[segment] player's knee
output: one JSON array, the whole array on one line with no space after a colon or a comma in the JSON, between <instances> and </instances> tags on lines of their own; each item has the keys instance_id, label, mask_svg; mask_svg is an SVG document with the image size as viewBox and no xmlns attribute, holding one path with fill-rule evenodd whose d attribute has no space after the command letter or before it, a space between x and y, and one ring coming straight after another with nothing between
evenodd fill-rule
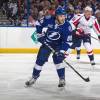
<instances>
[{"instance_id":1,"label":"player's knee","mask_svg":"<svg viewBox=\"0 0 100 100\"><path fill-rule=\"evenodd\" d=\"M65 68L63 63L58 63L60 64L55 64L56 68L56 69L60 69Z\"/></svg>"},{"instance_id":2,"label":"player's knee","mask_svg":"<svg viewBox=\"0 0 100 100\"><path fill-rule=\"evenodd\" d=\"M87 51L88 56L89 55L93 55L93 50L89 51Z\"/></svg>"},{"instance_id":3,"label":"player's knee","mask_svg":"<svg viewBox=\"0 0 100 100\"><path fill-rule=\"evenodd\" d=\"M84 42L85 49L86 47L87 52L89 52L93 51L92 47L90 43L86 42L85 44Z\"/></svg>"},{"instance_id":4,"label":"player's knee","mask_svg":"<svg viewBox=\"0 0 100 100\"><path fill-rule=\"evenodd\" d=\"M36 62L37 65L42 66L45 64L46 60L37 59Z\"/></svg>"},{"instance_id":5,"label":"player's knee","mask_svg":"<svg viewBox=\"0 0 100 100\"><path fill-rule=\"evenodd\" d=\"M54 64L58 64L62 63L64 59L61 59L55 55L53 55L53 60Z\"/></svg>"}]
</instances>

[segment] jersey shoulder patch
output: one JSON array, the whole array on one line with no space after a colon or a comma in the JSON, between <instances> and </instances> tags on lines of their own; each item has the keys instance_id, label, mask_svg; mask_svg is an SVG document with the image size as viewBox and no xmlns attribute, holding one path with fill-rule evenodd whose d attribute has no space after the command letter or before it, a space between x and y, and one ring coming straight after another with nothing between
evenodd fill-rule
<instances>
[{"instance_id":1,"label":"jersey shoulder patch","mask_svg":"<svg viewBox=\"0 0 100 100\"><path fill-rule=\"evenodd\" d=\"M72 29L71 22L68 22L66 19L66 24L68 28L69 31L72 32Z\"/></svg>"}]
</instances>

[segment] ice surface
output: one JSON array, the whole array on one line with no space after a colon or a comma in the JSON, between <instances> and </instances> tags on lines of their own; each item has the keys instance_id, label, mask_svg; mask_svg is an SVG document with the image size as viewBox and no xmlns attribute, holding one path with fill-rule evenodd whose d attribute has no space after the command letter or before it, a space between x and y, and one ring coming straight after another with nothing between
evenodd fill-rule
<instances>
[{"instance_id":1,"label":"ice surface","mask_svg":"<svg viewBox=\"0 0 100 100\"><path fill-rule=\"evenodd\" d=\"M52 61L51 57L50 56L49 62L44 65L43 70L40 77L37 81L35 85L29 88L25 88L24 86L25 81L31 76L32 70L35 62L36 56L35 54L1 54L0 57L0 100L100 100L100 55L95 55L96 66L94 66L94 67L90 65L87 55L81 55L81 57L80 61L77 61L74 55L69 56L66 60L71 64L72 64L77 71L78 71L85 77L89 76L91 81L88 83L84 82L80 77L75 74L75 72L74 71L64 64L66 67L66 85L65 89L62 90L57 87L58 83L58 79L55 67Z\"/></svg>"}]
</instances>

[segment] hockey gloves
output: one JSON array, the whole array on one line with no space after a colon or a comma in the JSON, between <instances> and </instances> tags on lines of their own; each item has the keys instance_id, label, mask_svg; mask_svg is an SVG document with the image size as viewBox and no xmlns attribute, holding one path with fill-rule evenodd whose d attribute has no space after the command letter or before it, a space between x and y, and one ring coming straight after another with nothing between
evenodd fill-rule
<instances>
[{"instance_id":1,"label":"hockey gloves","mask_svg":"<svg viewBox=\"0 0 100 100\"><path fill-rule=\"evenodd\" d=\"M37 34L38 40L39 42L43 44L44 44L45 40L45 34L43 33L40 34L40 33Z\"/></svg>"},{"instance_id":2,"label":"hockey gloves","mask_svg":"<svg viewBox=\"0 0 100 100\"><path fill-rule=\"evenodd\" d=\"M55 54L58 60L59 59L61 61L62 61L67 57L65 56L69 56L64 52L63 52L60 50L61 51L55 52Z\"/></svg>"},{"instance_id":3,"label":"hockey gloves","mask_svg":"<svg viewBox=\"0 0 100 100\"><path fill-rule=\"evenodd\" d=\"M98 37L98 38L100 42L100 34Z\"/></svg>"},{"instance_id":4,"label":"hockey gloves","mask_svg":"<svg viewBox=\"0 0 100 100\"><path fill-rule=\"evenodd\" d=\"M77 28L76 31L76 35L80 36L84 35L84 33L83 29L79 28Z\"/></svg>"}]
</instances>

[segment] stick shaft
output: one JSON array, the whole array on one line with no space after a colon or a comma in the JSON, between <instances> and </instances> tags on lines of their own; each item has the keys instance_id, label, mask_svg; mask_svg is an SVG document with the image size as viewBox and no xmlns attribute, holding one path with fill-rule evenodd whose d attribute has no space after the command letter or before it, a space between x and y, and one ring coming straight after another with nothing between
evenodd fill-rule
<instances>
[{"instance_id":1,"label":"stick shaft","mask_svg":"<svg viewBox=\"0 0 100 100\"><path fill-rule=\"evenodd\" d=\"M74 67L65 60L64 61L76 74L82 78L85 82L89 82L89 78L85 78L75 69L74 68ZM45 45L49 48L51 49L52 53L55 53L55 50L45 42Z\"/></svg>"}]
</instances>

